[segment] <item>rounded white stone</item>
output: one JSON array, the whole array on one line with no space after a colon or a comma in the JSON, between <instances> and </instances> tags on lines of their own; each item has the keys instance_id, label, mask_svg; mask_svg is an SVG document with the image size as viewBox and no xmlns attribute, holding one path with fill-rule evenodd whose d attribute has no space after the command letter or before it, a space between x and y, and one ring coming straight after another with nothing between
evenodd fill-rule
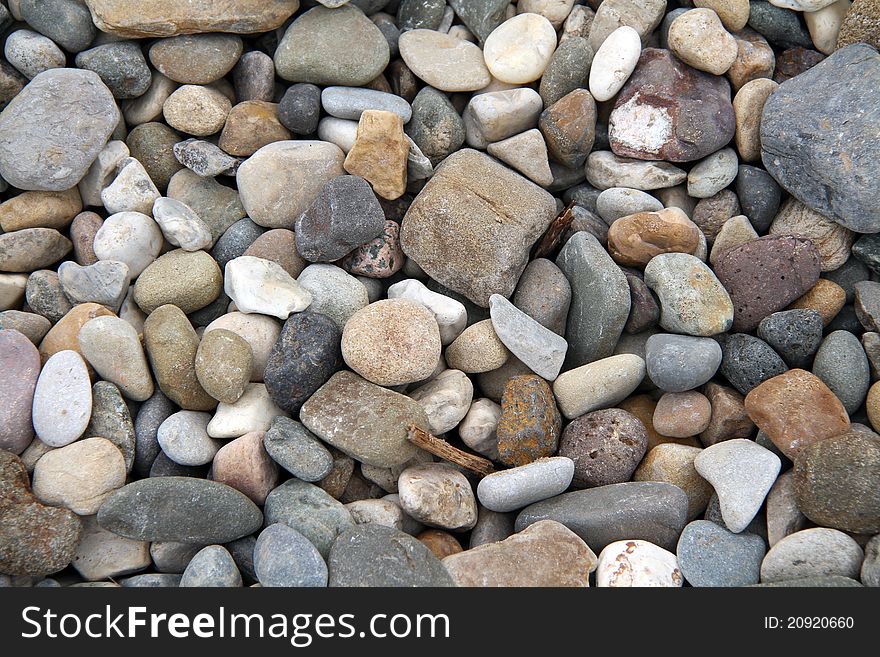
<instances>
[{"instance_id":1,"label":"rounded white stone","mask_svg":"<svg viewBox=\"0 0 880 657\"><path fill-rule=\"evenodd\" d=\"M835 51L839 32L851 4L850 0L838 0L813 11L805 11L804 20L811 38L817 50L828 56Z\"/></svg>"},{"instance_id":2,"label":"rounded white stone","mask_svg":"<svg viewBox=\"0 0 880 657\"><path fill-rule=\"evenodd\" d=\"M422 406L428 419L432 434L442 434L455 428L468 412L473 396L473 384L467 376L459 370L447 369L427 383L412 391L409 396Z\"/></svg>"},{"instance_id":3,"label":"rounded white stone","mask_svg":"<svg viewBox=\"0 0 880 657\"><path fill-rule=\"evenodd\" d=\"M187 466L196 466L210 463L222 445L217 441L211 439L206 430L211 417L209 413L183 410L171 415L159 426L157 434L158 443L167 457L176 463Z\"/></svg>"},{"instance_id":4,"label":"rounded white stone","mask_svg":"<svg viewBox=\"0 0 880 657\"><path fill-rule=\"evenodd\" d=\"M520 509L530 504L564 493L569 486L574 474L574 461L566 457L541 458L525 465L493 473L480 480L477 489L477 496L482 505L492 511L499 512L508 512Z\"/></svg>"},{"instance_id":5,"label":"rounded white stone","mask_svg":"<svg viewBox=\"0 0 880 657\"><path fill-rule=\"evenodd\" d=\"M441 342L444 346L450 344L467 326L467 311L463 304L450 297L431 291L420 281L416 279L406 279L388 287L388 298L403 298L418 302L431 311L437 322L440 332Z\"/></svg>"},{"instance_id":6,"label":"rounded white stone","mask_svg":"<svg viewBox=\"0 0 880 657\"><path fill-rule=\"evenodd\" d=\"M334 144L340 148L346 154L350 151L354 144L357 134L358 121L337 118L332 116L328 116L321 119L318 124L317 135L320 140Z\"/></svg>"},{"instance_id":7,"label":"rounded white stone","mask_svg":"<svg viewBox=\"0 0 880 657\"><path fill-rule=\"evenodd\" d=\"M85 431L91 418L92 404L91 382L86 364L80 354L71 350L63 350L51 356L46 362L37 381L33 399L32 418L35 431L40 440L52 447L62 447L76 441Z\"/></svg>"},{"instance_id":8,"label":"rounded white stone","mask_svg":"<svg viewBox=\"0 0 880 657\"><path fill-rule=\"evenodd\" d=\"M123 212L107 217L95 235L93 246L98 260L113 260L124 262L129 268L129 273L132 278L139 276L142 271L158 257L164 241L160 228L152 218L139 212Z\"/></svg>"},{"instance_id":9,"label":"rounded white stone","mask_svg":"<svg viewBox=\"0 0 880 657\"><path fill-rule=\"evenodd\" d=\"M502 140L537 126L540 115L543 109L543 101L536 90L528 88L518 88L493 91L475 95L468 104L463 113L467 144L475 148L485 149L489 143Z\"/></svg>"},{"instance_id":10,"label":"rounded white stone","mask_svg":"<svg viewBox=\"0 0 880 657\"><path fill-rule=\"evenodd\" d=\"M272 261L251 256L241 256L228 262L225 267L224 290L240 312L265 314L284 320L292 313L304 310L309 306L312 300L311 294L303 288L279 265Z\"/></svg>"},{"instance_id":11,"label":"rounded white stone","mask_svg":"<svg viewBox=\"0 0 880 657\"><path fill-rule=\"evenodd\" d=\"M727 187L737 177L739 161L735 151L731 148L725 148L716 152L697 163L688 173L687 184L688 195L695 198L708 198Z\"/></svg>"},{"instance_id":12,"label":"rounded white stone","mask_svg":"<svg viewBox=\"0 0 880 657\"><path fill-rule=\"evenodd\" d=\"M275 416L286 416L286 413L276 406L269 395L266 386L262 383L250 383L246 387L244 392L238 400L232 404L220 403L213 417L207 425L207 434L213 438L237 438L251 432L258 431L264 432L268 430Z\"/></svg>"},{"instance_id":13,"label":"rounded white stone","mask_svg":"<svg viewBox=\"0 0 880 657\"><path fill-rule=\"evenodd\" d=\"M684 579L679 568L675 554L647 541L635 539L614 542L605 547L600 554L596 574L597 587L682 587Z\"/></svg>"},{"instance_id":14,"label":"rounded white stone","mask_svg":"<svg viewBox=\"0 0 880 657\"><path fill-rule=\"evenodd\" d=\"M641 38L636 30L628 26L621 26L614 31L602 44L595 55L590 69L589 82L589 91L597 101L607 101L614 97L629 78L634 70L641 54Z\"/></svg>"},{"instance_id":15,"label":"rounded white stone","mask_svg":"<svg viewBox=\"0 0 880 657\"><path fill-rule=\"evenodd\" d=\"M486 65L493 76L499 80L513 84L526 84L540 78L551 59L557 44L556 32L551 23L544 17L538 14L525 13L515 16L498 26L486 39L483 53Z\"/></svg>"},{"instance_id":16,"label":"rounded white stone","mask_svg":"<svg viewBox=\"0 0 880 657\"><path fill-rule=\"evenodd\" d=\"M101 202L109 214L124 212L139 212L145 214L150 214L154 202L161 195L143 166L136 158L129 157L122 160L118 166L118 172L113 182L101 191Z\"/></svg>"},{"instance_id":17,"label":"rounded white stone","mask_svg":"<svg viewBox=\"0 0 880 657\"><path fill-rule=\"evenodd\" d=\"M502 413L501 406L488 398L481 398L474 401L458 428L459 436L467 446L492 460L498 460L498 455L496 429Z\"/></svg>"},{"instance_id":18,"label":"rounded white stone","mask_svg":"<svg viewBox=\"0 0 880 657\"><path fill-rule=\"evenodd\" d=\"M152 209L152 214L168 242L190 252L209 248L212 243L212 234L206 223L187 205L175 199L165 197L161 197L155 200Z\"/></svg>"}]
</instances>

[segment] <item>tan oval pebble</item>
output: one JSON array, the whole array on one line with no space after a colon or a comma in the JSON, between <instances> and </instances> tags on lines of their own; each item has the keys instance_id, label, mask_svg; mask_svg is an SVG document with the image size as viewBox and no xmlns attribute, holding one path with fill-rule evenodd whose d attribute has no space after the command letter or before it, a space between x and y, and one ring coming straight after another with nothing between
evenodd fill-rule
<instances>
[{"instance_id":1,"label":"tan oval pebble","mask_svg":"<svg viewBox=\"0 0 880 657\"><path fill-rule=\"evenodd\" d=\"M81 353L79 341L79 334L83 326L89 321L97 317L108 316L115 316L109 309L96 303L90 302L76 305L61 318L46 334L39 346L39 351L44 362L53 355L63 350L71 350Z\"/></svg>"},{"instance_id":2,"label":"tan oval pebble","mask_svg":"<svg viewBox=\"0 0 880 657\"><path fill-rule=\"evenodd\" d=\"M710 9L692 9L674 19L670 26L667 39L670 50L685 63L697 69L716 75L723 75L734 63L738 50L736 40L724 27L717 14Z\"/></svg>"},{"instance_id":3,"label":"tan oval pebble","mask_svg":"<svg viewBox=\"0 0 880 657\"><path fill-rule=\"evenodd\" d=\"M741 89L748 82L763 78L772 78L776 68L776 56L768 41L760 34L751 29L747 28L739 32L734 33L738 49L736 60L725 75L729 79L734 93Z\"/></svg>"},{"instance_id":4,"label":"tan oval pebble","mask_svg":"<svg viewBox=\"0 0 880 657\"><path fill-rule=\"evenodd\" d=\"M415 75L431 86L442 91L451 92L474 91L486 87L492 79L484 61L483 53L477 45L433 30L423 29L407 30L401 35L399 41L400 55L407 66Z\"/></svg>"},{"instance_id":5,"label":"tan oval pebble","mask_svg":"<svg viewBox=\"0 0 880 657\"><path fill-rule=\"evenodd\" d=\"M737 215L727 220L722 226L715 238L709 257L709 264L714 265L721 256L727 251L737 246L753 240L758 239L758 235L748 218L744 215Z\"/></svg>"},{"instance_id":6,"label":"tan oval pebble","mask_svg":"<svg viewBox=\"0 0 880 657\"><path fill-rule=\"evenodd\" d=\"M789 305L786 309L809 309L816 310L822 316L823 326L828 326L842 309L846 301L846 292L840 285L828 279L820 278L812 288Z\"/></svg>"},{"instance_id":7,"label":"tan oval pebble","mask_svg":"<svg viewBox=\"0 0 880 657\"><path fill-rule=\"evenodd\" d=\"M452 369L457 369L467 373L474 373L487 372L498 368L505 364L510 356L509 352L500 340L494 330L491 320L487 319L476 323L465 329L446 349L445 356L448 366Z\"/></svg>"},{"instance_id":8,"label":"tan oval pebble","mask_svg":"<svg viewBox=\"0 0 880 657\"><path fill-rule=\"evenodd\" d=\"M241 56L243 49L242 39L235 34L204 34L182 35L155 41L148 52L150 61L156 69L170 79L178 83L202 85L214 82L226 75L233 67Z\"/></svg>"},{"instance_id":9,"label":"tan oval pebble","mask_svg":"<svg viewBox=\"0 0 880 657\"><path fill-rule=\"evenodd\" d=\"M736 32L742 30L747 24L750 14L750 5L749 0L693 0L694 7L711 9L716 13L726 29L732 32Z\"/></svg>"},{"instance_id":10,"label":"tan oval pebble","mask_svg":"<svg viewBox=\"0 0 880 657\"><path fill-rule=\"evenodd\" d=\"M33 491L36 497L46 504L65 507L80 515L94 515L106 499L117 489L125 485L126 469L124 457L115 445L103 437L94 437L85 439L46 453L37 461L33 475Z\"/></svg>"},{"instance_id":11,"label":"tan oval pebble","mask_svg":"<svg viewBox=\"0 0 880 657\"><path fill-rule=\"evenodd\" d=\"M253 362L253 351L246 340L228 329L216 329L205 333L200 343L196 354L195 365L196 376L206 392L220 402L231 404L239 399L250 379Z\"/></svg>"},{"instance_id":12,"label":"tan oval pebble","mask_svg":"<svg viewBox=\"0 0 880 657\"><path fill-rule=\"evenodd\" d=\"M67 226L82 209L83 205L78 189L74 187L68 190L59 192L43 191L30 191L24 192L0 204L0 225L5 233L28 228L50 228L60 230Z\"/></svg>"},{"instance_id":13,"label":"tan oval pebble","mask_svg":"<svg viewBox=\"0 0 880 657\"><path fill-rule=\"evenodd\" d=\"M745 162L753 162L760 161L761 157L760 124L763 108L767 99L779 85L771 79L761 78L746 83L736 94L733 101L736 125L735 132L735 144L741 159Z\"/></svg>"},{"instance_id":14,"label":"tan oval pebble","mask_svg":"<svg viewBox=\"0 0 880 657\"><path fill-rule=\"evenodd\" d=\"M700 393L695 391L676 393L666 393L659 399L653 415L654 428L661 434L672 437L681 438L698 435L708 427L711 417L711 405L708 399Z\"/></svg>"},{"instance_id":15,"label":"tan oval pebble","mask_svg":"<svg viewBox=\"0 0 880 657\"><path fill-rule=\"evenodd\" d=\"M296 250L296 237L294 232L287 229L280 228L268 230L257 238L245 251L242 255L255 257L273 261L280 265L292 277L297 279L308 264Z\"/></svg>"},{"instance_id":16,"label":"tan oval pebble","mask_svg":"<svg viewBox=\"0 0 880 657\"><path fill-rule=\"evenodd\" d=\"M433 372L441 355L441 345L438 325L432 313L422 305L413 301L398 298L376 302L358 311L348 320L343 331L341 346L343 358L349 367L369 381L384 386L394 386L423 380Z\"/></svg>"},{"instance_id":17,"label":"tan oval pebble","mask_svg":"<svg viewBox=\"0 0 880 657\"><path fill-rule=\"evenodd\" d=\"M185 410L203 411L213 410L218 402L205 392L197 380L194 363L199 343L199 339L188 319L180 308L170 304L159 307L150 314L144 324L144 342L149 360L160 389L172 401Z\"/></svg>"},{"instance_id":18,"label":"tan oval pebble","mask_svg":"<svg viewBox=\"0 0 880 657\"><path fill-rule=\"evenodd\" d=\"M693 464L696 457L703 449L694 446L672 443L665 443L656 446L649 451L633 475L633 481L652 481L670 483L682 489L688 497L688 520L692 520L700 516L705 510L714 491L711 485L700 476Z\"/></svg>"},{"instance_id":19,"label":"tan oval pebble","mask_svg":"<svg viewBox=\"0 0 880 657\"><path fill-rule=\"evenodd\" d=\"M474 527L477 520L477 504L471 485L463 474L448 464L431 463L409 467L401 473L398 482L400 501L403 510L414 519L426 525L454 531L466 531Z\"/></svg>"},{"instance_id":20,"label":"tan oval pebble","mask_svg":"<svg viewBox=\"0 0 880 657\"><path fill-rule=\"evenodd\" d=\"M594 410L611 407L623 400L637 388L644 378L646 370L645 361L639 356L631 354L621 354L595 361L562 373L553 384L553 391L560 409L567 419L572 419Z\"/></svg>"},{"instance_id":21,"label":"tan oval pebble","mask_svg":"<svg viewBox=\"0 0 880 657\"><path fill-rule=\"evenodd\" d=\"M667 443L682 444L697 447L701 446L699 440L693 437L680 439L662 435L656 431L653 425L653 414L656 407L656 401L646 394L631 396L619 403L616 407L628 412L638 418L645 427L647 434L647 448L648 452L658 445Z\"/></svg>"},{"instance_id":22,"label":"tan oval pebble","mask_svg":"<svg viewBox=\"0 0 880 657\"><path fill-rule=\"evenodd\" d=\"M252 350L253 362L250 379L253 382L261 382L272 349L280 334L281 326L279 321L265 315L232 312L218 318L205 328L205 335L212 330L223 328L232 331L247 341Z\"/></svg>"},{"instance_id":23,"label":"tan oval pebble","mask_svg":"<svg viewBox=\"0 0 880 657\"><path fill-rule=\"evenodd\" d=\"M416 538L427 546L436 557L441 560L450 555L461 553L463 549L461 545L453 535L447 532L436 529L428 529L417 535Z\"/></svg>"},{"instance_id":24,"label":"tan oval pebble","mask_svg":"<svg viewBox=\"0 0 880 657\"><path fill-rule=\"evenodd\" d=\"M632 266L643 267L656 255L673 252L694 254L700 245L700 230L696 224L690 220L684 212L678 208L666 208L657 212L642 212L617 219L608 230L608 252L618 264Z\"/></svg>"},{"instance_id":25,"label":"tan oval pebble","mask_svg":"<svg viewBox=\"0 0 880 657\"><path fill-rule=\"evenodd\" d=\"M183 85L171 94L165 101L163 105L163 112L166 122L172 127L183 132L196 136L206 136L214 134L222 129L228 115L232 108L232 103L224 94L214 88L196 85Z\"/></svg>"},{"instance_id":26,"label":"tan oval pebble","mask_svg":"<svg viewBox=\"0 0 880 657\"><path fill-rule=\"evenodd\" d=\"M101 316L90 320L84 324L79 333L78 339L81 351L88 362L103 379L117 385L124 396L135 401L145 401L154 393L154 386L149 367L137 332L133 326L124 320L113 316Z\"/></svg>"},{"instance_id":27,"label":"tan oval pebble","mask_svg":"<svg viewBox=\"0 0 880 657\"><path fill-rule=\"evenodd\" d=\"M219 296L223 282L223 277L218 264L209 254L203 251L188 252L178 248L163 255L145 269L136 282L134 288L134 300L144 312L149 313L161 306L172 303L186 313L191 313L208 305Z\"/></svg>"},{"instance_id":28,"label":"tan oval pebble","mask_svg":"<svg viewBox=\"0 0 880 657\"><path fill-rule=\"evenodd\" d=\"M278 104L259 100L249 100L235 105L227 116L218 145L230 155L244 157L250 156L260 148L270 143L291 139L291 132L278 121L277 109Z\"/></svg>"}]
</instances>

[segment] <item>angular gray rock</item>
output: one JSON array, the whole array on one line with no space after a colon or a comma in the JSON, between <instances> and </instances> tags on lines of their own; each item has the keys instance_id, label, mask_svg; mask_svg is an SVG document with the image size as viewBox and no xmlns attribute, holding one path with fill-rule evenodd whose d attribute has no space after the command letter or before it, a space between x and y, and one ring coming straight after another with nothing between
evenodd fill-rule
<instances>
[{"instance_id":1,"label":"angular gray rock","mask_svg":"<svg viewBox=\"0 0 880 657\"><path fill-rule=\"evenodd\" d=\"M500 341L518 358L537 374L548 381L555 380L563 364L568 346L566 340L542 325L500 295L494 293L489 299L490 316L493 328Z\"/></svg>"}]
</instances>

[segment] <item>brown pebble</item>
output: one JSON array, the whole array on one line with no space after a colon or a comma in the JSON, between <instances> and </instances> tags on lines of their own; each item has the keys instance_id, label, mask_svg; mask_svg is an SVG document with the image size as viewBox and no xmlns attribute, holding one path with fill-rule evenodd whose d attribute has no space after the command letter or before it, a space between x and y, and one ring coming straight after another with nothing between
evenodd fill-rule
<instances>
[{"instance_id":1,"label":"brown pebble","mask_svg":"<svg viewBox=\"0 0 880 657\"><path fill-rule=\"evenodd\" d=\"M427 546L436 557L441 560L448 556L462 552L463 549L459 542L450 534L444 531L436 529L427 529L419 534L416 538Z\"/></svg>"},{"instance_id":2,"label":"brown pebble","mask_svg":"<svg viewBox=\"0 0 880 657\"><path fill-rule=\"evenodd\" d=\"M73 245L76 262L83 266L94 264L98 261L94 251L94 242L95 236L103 223L103 219L97 213L90 211L80 212L74 219L70 228L70 237Z\"/></svg>"},{"instance_id":3,"label":"brown pebble","mask_svg":"<svg viewBox=\"0 0 880 657\"><path fill-rule=\"evenodd\" d=\"M694 466L694 459L702 452L701 448L669 443L659 445L648 452L633 476L633 481L653 481L669 483L681 488L688 497L688 521L697 518L705 510L714 491L711 485L699 475Z\"/></svg>"},{"instance_id":4,"label":"brown pebble","mask_svg":"<svg viewBox=\"0 0 880 657\"><path fill-rule=\"evenodd\" d=\"M657 403L650 395L640 394L628 398L618 404L618 408L626 411L638 418L646 429L648 442L647 447L648 452L659 444L672 443L700 447L701 443L696 437L676 438L660 434L654 427L653 418Z\"/></svg>"},{"instance_id":5,"label":"brown pebble","mask_svg":"<svg viewBox=\"0 0 880 657\"><path fill-rule=\"evenodd\" d=\"M48 191L26 191L0 204L0 226L4 232L9 232L30 228L48 228L63 230L82 209L83 205L78 188L74 187L67 190L58 192Z\"/></svg>"},{"instance_id":6,"label":"brown pebble","mask_svg":"<svg viewBox=\"0 0 880 657\"><path fill-rule=\"evenodd\" d=\"M297 278L308 263L300 256L296 248L295 233L287 229L271 229L260 235L245 251L242 255L257 257L276 262L293 278Z\"/></svg>"},{"instance_id":7,"label":"brown pebble","mask_svg":"<svg viewBox=\"0 0 880 657\"><path fill-rule=\"evenodd\" d=\"M698 435L707 429L711 418L712 408L708 398L696 391L689 391L677 393L665 393L658 402L653 415L654 428L663 435L679 438Z\"/></svg>"},{"instance_id":8,"label":"brown pebble","mask_svg":"<svg viewBox=\"0 0 880 657\"><path fill-rule=\"evenodd\" d=\"M525 465L540 458L554 455L557 450L561 425L561 417L552 390L545 380L535 374L513 377L507 383L501 400L502 412L496 429L499 457L502 463L511 467Z\"/></svg>"},{"instance_id":9,"label":"brown pebble","mask_svg":"<svg viewBox=\"0 0 880 657\"><path fill-rule=\"evenodd\" d=\"M235 105L228 114L219 141L219 147L232 156L241 157L250 156L260 148L273 142L291 139L291 133L279 121L277 115L277 104L258 100L249 100Z\"/></svg>"},{"instance_id":10,"label":"brown pebble","mask_svg":"<svg viewBox=\"0 0 880 657\"><path fill-rule=\"evenodd\" d=\"M262 506L271 490L277 486L279 475L279 465L271 459L265 449L263 443L264 432L256 431L248 433L225 444L215 455L212 464L212 476L214 481L228 485L245 494L255 503Z\"/></svg>"},{"instance_id":11,"label":"brown pebble","mask_svg":"<svg viewBox=\"0 0 880 657\"><path fill-rule=\"evenodd\" d=\"M820 278L812 288L789 305L787 309L809 309L816 310L822 316L823 326L828 326L842 309L846 301L846 292L841 286L828 279Z\"/></svg>"},{"instance_id":12,"label":"brown pebble","mask_svg":"<svg viewBox=\"0 0 880 657\"><path fill-rule=\"evenodd\" d=\"M643 267L656 255L674 252L692 254L700 247L700 230L680 208L667 208L656 212L642 212L616 219L607 232L608 250L613 259L620 265Z\"/></svg>"},{"instance_id":13,"label":"brown pebble","mask_svg":"<svg viewBox=\"0 0 880 657\"><path fill-rule=\"evenodd\" d=\"M772 78L776 62L774 53L772 48L764 37L750 28L746 28L741 31L733 34L736 41L738 50L736 59L726 74L731 83L734 93L747 83L758 78Z\"/></svg>"},{"instance_id":14,"label":"brown pebble","mask_svg":"<svg viewBox=\"0 0 880 657\"><path fill-rule=\"evenodd\" d=\"M404 133L402 118L395 113L377 110L365 110L361 116L358 126L356 139L344 162L344 168L349 174L361 176L369 182L377 195L390 200L398 198L406 191L407 171L407 162L409 151L409 144Z\"/></svg>"},{"instance_id":15,"label":"brown pebble","mask_svg":"<svg viewBox=\"0 0 880 657\"><path fill-rule=\"evenodd\" d=\"M79 345L79 332L83 325L90 320L102 316L116 316L112 312L102 305L90 302L76 305L64 315L44 337L39 347L40 354L44 363L53 355L64 350L73 350L82 355Z\"/></svg>"},{"instance_id":16,"label":"brown pebble","mask_svg":"<svg viewBox=\"0 0 880 657\"><path fill-rule=\"evenodd\" d=\"M750 438L754 432L755 426L745 409L743 395L729 387L710 382L704 386L703 393L709 401L712 409L712 413L709 425L699 436L701 442L704 446L709 447L719 442L736 438Z\"/></svg>"}]
</instances>

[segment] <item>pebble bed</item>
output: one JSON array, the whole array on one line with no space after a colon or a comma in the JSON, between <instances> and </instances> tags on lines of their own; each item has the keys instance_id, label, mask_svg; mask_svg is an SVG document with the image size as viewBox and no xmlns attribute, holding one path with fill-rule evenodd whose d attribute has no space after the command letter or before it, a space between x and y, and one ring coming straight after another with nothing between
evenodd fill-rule
<instances>
[{"instance_id":1,"label":"pebble bed","mask_svg":"<svg viewBox=\"0 0 880 657\"><path fill-rule=\"evenodd\" d=\"M3 0L0 9L0 396L0 584L15 586L841 586L880 586L880 265L880 53L880 2L851 0L317 0ZM447 461L412 439L427 434L440 439Z\"/></svg>"}]
</instances>

